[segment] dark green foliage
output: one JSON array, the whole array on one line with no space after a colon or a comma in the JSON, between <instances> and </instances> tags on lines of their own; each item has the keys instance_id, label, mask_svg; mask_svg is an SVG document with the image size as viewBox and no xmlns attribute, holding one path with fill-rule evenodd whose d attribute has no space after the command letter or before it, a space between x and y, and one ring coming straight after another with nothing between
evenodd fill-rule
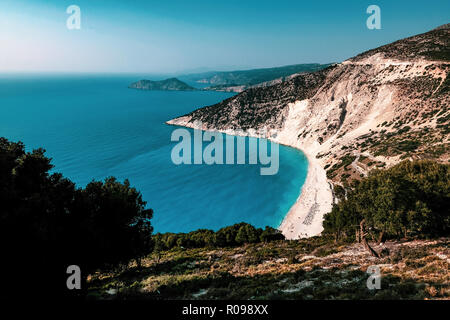
<instances>
[{"instance_id":1,"label":"dark green foliage","mask_svg":"<svg viewBox=\"0 0 450 320\"><path fill-rule=\"evenodd\" d=\"M338 185L335 185L333 189L334 196L339 200L341 200L345 199L345 190L342 186Z\"/></svg>"},{"instance_id":2,"label":"dark green foliage","mask_svg":"<svg viewBox=\"0 0 450 320\"><path fill-rule=\"evenodd\" d=\"M430 237L449 234L450 228L450 176L449 165L441 164L431 161L405 161L387 170L373 170L368 177L356 182L354 188L348 191L346 199L339 202L325 217L324 223L325 233L333 234L338 238L343 235L352 236L359 227L359 222L364 218L370 230L382 232L391 237L410 236L421 236Z\"/></svg>"},{"instance_id":3,"label":"dark green foliage","mask_svg":"<svg viewBox=\"0 0 450 320\"><path fill-rule=\"evenodd\" d=\"M349 154L347 154L341 158L339 163L334 164L326 173L328 178L330 179L334 178L336 174L335 171L342 167L344 167L344 169L347 169L347 166L351 164L357 157Z\"/></svg>"},{"instance_id":4,"label":"dark green foliage","mask_svg":"<svg viewBox=\"0 0 450 320\"><path fill-rule=\"evenodd\" d=\"M74 219L80 222L80 227L87 229L78 231L85 232L85 237L91 237L86 249L92 251L92 256L89 260L89 264L93 267L99 267L106 263L115 264L125 262L130 259L149 253L151 236L153 229L150 224L153 211L144 209L146 203L142 200L142 196L136 189L132 188L127 179L123 184L118 182L113 178L109 178L102 182L91 182L81 192L81 205L83 209L81 212L73 212Z\"/></svg>"},{"instance_id":5,"label":"dark green foliage","mask_svg":"<svg viewBox=\"0 0 450 320\"><path fill-rule=\"evenodd\" d=\"M440 50L428 52L425 56L431 59L435 60L450 61L450 50L446 49L440 49Z\"/></svg>"},{"instance_id":6,"label":"dark green foliage","mask_svg":"<svg viewBox=\"0 0 450 320\"><path fill-rule=\"evenodd\" d=\"M153 236L154 247L155 252L159 252L176 248L230 247L238 246L238 245L250 243L269 242L279 240L284 240L284 236L277 230L268 226L263 230L260 228L256 228L249 224L245 223L241 223L222 228L216 232L209 230L202 229L186 233L173 233L157 234Z\"/></svg>"},{"instance_id":7,"label":"dark green foliage","mask_svg":"<svg viewBox=\"0 0 450 320\"><path fill-rule=\"evenodd\" d=\"M404 127L399 130L398 130L397 134L401 134L409 131L411 128L410 126L404 126Z\"/></svg>"},{"instance_id":8,"label":"dark green foliage","mask_svg":"<svg viewBox=\"0 0 450 320\"><path fill-rule=\"evenodd\" d=\"M271 227L266 226L264 230L261 234L260 237L261 242L269 242L279 240L284 240L285 238L283 234L278 230Z\"/></svg>"},{"instance_id":9,"label":"dark green foliage","mask_svg":"<svg viewBox=\"0 0 450 320\"><path fill-rule=\"evenodd\" d=\"M398 142L397 147L398 150L407 152L416 150L420 145L420 143L419 141L409 140L405 140Z\"/></svg>"},{"instance_id":10,"label":"dark green foliage","mask_svg":"<svg viewBox=\"0 0 450 320\"><path fill-rule=\"evenodd\" d=\"M255 243L260 241L260 238L261 230L257 230L256 228L252 226L247 224L240 227L237 234L236 235L235 241L240 244L251 243Z\"/></svg>"},{"instance_id":11,"label":"dark green foliage","mask_svg":"<svg viewBox=\"0 0 450 320\"><path fill-rule=\"evenodd\" d=\"M12 290L29 290L27 274L33 278L33 287L41 293L47 290L51 295L59 296L61 292L66 293L66 268L70 265L79 265L84 276L97 268L129 261L149 253L152 228L150 221L153 210L146 210L140 193L130 186L129 182L120 183L113 178L106 179L105 182L92 182L83 189L77 188L74 183L58 174L48 174L52 168L51 159L45 157L43 148L27 153L23 144L10 142L0 137L0 241L6 245L2 253L3 265L6 269L2 274L12 281ZM18 279L11 275L20 275Z\"/></svg>"}]
</instances>

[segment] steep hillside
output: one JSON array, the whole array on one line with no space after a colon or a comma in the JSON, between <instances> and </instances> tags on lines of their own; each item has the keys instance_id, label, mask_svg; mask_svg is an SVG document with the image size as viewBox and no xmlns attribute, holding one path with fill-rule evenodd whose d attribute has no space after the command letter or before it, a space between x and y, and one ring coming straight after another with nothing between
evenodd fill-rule
<instances>
[{"instance_id":1,"label":"steep hillside","mask_svg":"<svg viewBox=\"0 0 450 320\"><path fill-rule=\"evenodd\" d=\"M218 104L197 110L187 115L171 120L168 124L199 128L195 121L201 121L203 130L219 131L233 134L239 129L248 130L248 134L255 136L264 136L274 141L301 149L306 153L310 161L309 179L304 187L303 207L296 210L295 217L302 220L309 213L313 213L313 222L298 229L299 222L283 222L281 229L288 238L295 238L304 235L309 236L319 233L323 214L329 211L333 198L327 182L344 186L354 179L360 179L375 167L388 167L404 159L435 159L442 162L449 162L450 81L449 76L449 52L450 26L446 25L426 33L398 41L364 53L341 63L313 73L301 74L287 81L268 87L252 88ZM308 190L320 184L322 189Z\"/></svg>"},{"instance_id":2,"label":"steep hillside","mask_svg":"<svg viewBox=\"0 0 450 320\"><path fill-rule=\"evenodd\" d=\"M196 74L185 76L185 79L211 85L205 89L207 90L222 91L237 92L241 92L251 87L264 86L275 84L289 79L294 75L301 73L317 71L327 67L327 64L298 64L272 68L266 68L245 70L214 72L210 72L202 74Z\"/></svg>"},{"instance_id":3,"label":"steep hillside","mask_svg":"<svg viewBox=\"0 0 450 320\"><path fill-rule=\"evenodd\" d=\"M383 53L385 58L389 58L406 60L423 59L433 61L437 60L442 61L450 61L450 43L449 32L450 24L445 24L426 33L421 34L397 41L387 45L386 45L363 53L350 60L355 61L360 61L377 53Z\"/></svg>"}]
</instances>

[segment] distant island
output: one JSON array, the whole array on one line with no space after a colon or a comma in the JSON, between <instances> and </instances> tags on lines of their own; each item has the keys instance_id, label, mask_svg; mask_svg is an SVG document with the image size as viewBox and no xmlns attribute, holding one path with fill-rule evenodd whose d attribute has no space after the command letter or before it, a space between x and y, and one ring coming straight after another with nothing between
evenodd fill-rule
<instances>
[{"instance_id":1,"label":"distant island","mask_svg":"<svg viewBox=\"0 0 450 320\"><path fill-rule=\"evenodd\" d=\"M150 90L171 91L196 91L197 89L188 85L184 82L179 80L176 78L170 78L163 80L159 81L145 80L140 80L131 84L129 88L144 90Z\"/></svg>"}]
</instances>

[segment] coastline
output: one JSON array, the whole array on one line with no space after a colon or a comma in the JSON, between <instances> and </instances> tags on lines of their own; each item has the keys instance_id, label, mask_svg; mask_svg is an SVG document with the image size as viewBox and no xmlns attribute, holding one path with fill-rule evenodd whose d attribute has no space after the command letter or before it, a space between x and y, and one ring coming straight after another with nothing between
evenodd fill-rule
<instances>
[{"instance_id":1,"label":"coastline","mask_svg":"<svg viewBox=\"0 0 450 320\"><path fill-rule=\"evenodd\" d=\"M326 176L326 172L320 164L315 158L313 154L305 151L308 148L292 143L286 143L279 135L275 138L271 136L267 137L263 137L255 133L246 135L257 138L265 138L273 142L300 150L304 153L308 161L308 166L307 177L295 202L286 214L278 228L288 240L317 236L322 232L323 228L322 224L323 216L331 210L333 201L332 191L330 185ZM208 128L200 128L191 123L189 115L174 119L165 122L168 125L186 127L206 131L213 131L236 136L240 133L230 129L226 130L212 130Z\"/></svg>"},{"instance_id":2,"label":"coastline","mask_svg":"<svg viewBox=\"0 0 450 320\"><path fill-rule=\"evenodd\" d=\"M308 167L307 176L302 188L299 196L294 204L290 209L286 215L278 228L287 239L296 239L317 236L323 231L322 220L323 222L323 216L331 210L332 198L332 194L326 176L326 172L317 161L314 161L313 157L301 149L300 150L305 154L308 160Z\"/></svg>"}]
</instances>

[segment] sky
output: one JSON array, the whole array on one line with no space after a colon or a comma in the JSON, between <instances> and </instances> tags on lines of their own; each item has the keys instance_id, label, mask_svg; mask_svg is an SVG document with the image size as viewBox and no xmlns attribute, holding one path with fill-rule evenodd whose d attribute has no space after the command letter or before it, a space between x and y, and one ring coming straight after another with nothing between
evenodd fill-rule
<instances>
[{"instance_id":1,"label":"sky","mask_svg":"<svg viewBox=\"0 0 450 320\"><path fill-rule=\"evenodd\" d=\"M116 73L182 73L212 70L229 70L279 66L303 63L326 63L342 61L366 50L409 36L428 31L440 25L450 22L450 0L395 1L363 0L330 1L240 0L85 0L0 0L0 73L15 72L71 72ZM375 4L381 8L381 29L369 30L365 24L370 14L366 13L367 6ZM78 5L81 13L81 29L67 29L66 22L70 15L66 11L70 5Z\"/></svg>"}]
</instances>

